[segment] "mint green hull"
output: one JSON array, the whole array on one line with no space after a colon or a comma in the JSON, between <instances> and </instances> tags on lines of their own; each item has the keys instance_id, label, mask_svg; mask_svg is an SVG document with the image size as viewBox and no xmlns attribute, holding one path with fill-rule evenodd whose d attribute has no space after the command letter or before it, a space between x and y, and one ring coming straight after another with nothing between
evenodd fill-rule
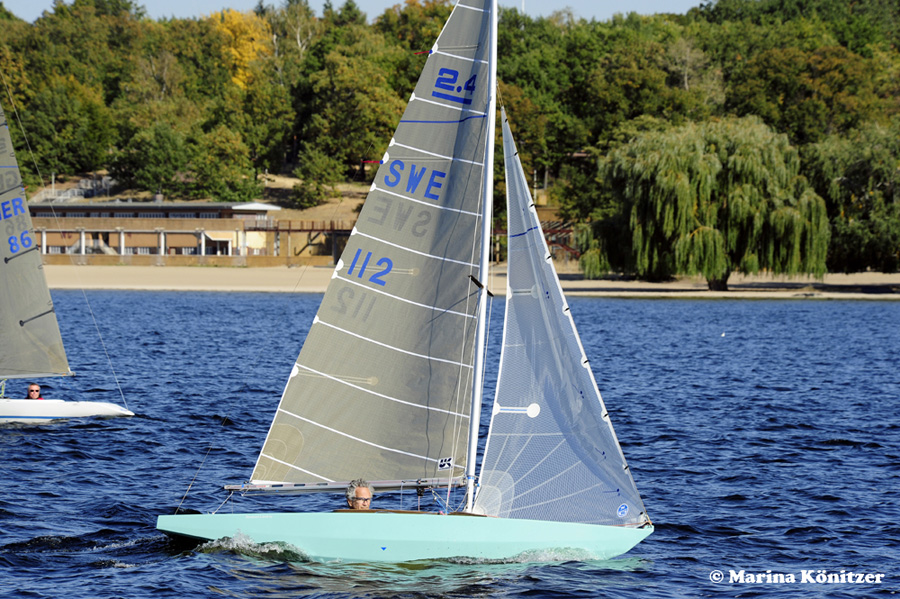
<instances>
[{"instance_id":1,"label":"mint green hull","mask_svg":"<svg viewBox=\"0 0 900 599\"><path fill-rule=\"evenodd\" d=\"M157 529L170 535L208 541L241 535L256 543L283 542L296 547L310 560L321 562L400 562L464 557L482 560L512 560L547 559L561 550L567 559L608 559L625 553L653 531L653 527L636 528L455 515L449 516L429 513L367 512L340 512L327 513L280 513L179 515L158 517Z\"/></svg>"}]
</instances>

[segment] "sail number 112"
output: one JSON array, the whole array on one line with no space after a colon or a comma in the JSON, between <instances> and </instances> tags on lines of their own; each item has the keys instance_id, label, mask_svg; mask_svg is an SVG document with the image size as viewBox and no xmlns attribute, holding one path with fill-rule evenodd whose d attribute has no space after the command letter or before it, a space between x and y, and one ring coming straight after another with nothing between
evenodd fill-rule
<instances>
[{"instance_id":1,"label":"sail number 112","mask_svg":"<svg viewBox=\"0 0 900 599\"><path fill-rule=\"evenodd\" d=\"M371 282L385 287L386 283L383 277L391 272L393 265L392 261L386 257L381 257L375 264L376 267L380 267L381 269L371 274L367 279ZM358 278L363 278L364 274L367 270L371 259L373 255L371 251L367 252L361 264L359 263L362 255L362 249L358 248L355 254L352 262L348 270L348 276L352 275L358 264L359 268L357 275Z\"/></svg>"}]
</instances>

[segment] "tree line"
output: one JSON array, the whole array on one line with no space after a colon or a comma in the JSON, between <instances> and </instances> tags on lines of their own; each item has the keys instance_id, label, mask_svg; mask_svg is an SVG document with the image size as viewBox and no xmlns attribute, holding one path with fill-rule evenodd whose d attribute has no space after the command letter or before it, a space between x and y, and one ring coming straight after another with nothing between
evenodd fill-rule
<instances>
[{"instance_id":1,"label":"tree line","mask_svg":"<svg viewBox=\"0 0 900 599\"><path fill-rule=\"evenodd\" d=\"M895 273L900 267L900 6L889 0L719 0L699 5L684 15L617 15L607 21L578 19L565 10L546 18L531 18L513 9L501 9L499 28L500 100L508 107L527 174L564 217L577 223L582 266L588 277L615 270L651 279L700 272L714 288L726 285L730 272L812 273L871 269ZM338 181L370 177L362 162L381 158L430 49L452 8L451 0L406 0L371 21L353 0L314 15L306 0L285 0L279 7L260 2L253 12L221 11L202 18L153 20L132 0L59 0L34 23L25 23L0 6L0 64L7 112L26 182L35 185L49 173L70 174L107 170L124 185L177 197L245 201L260 196L260 173L295 173L300 179L292 200L298 207L319 203Z\"/></svg>"}]
</instances>

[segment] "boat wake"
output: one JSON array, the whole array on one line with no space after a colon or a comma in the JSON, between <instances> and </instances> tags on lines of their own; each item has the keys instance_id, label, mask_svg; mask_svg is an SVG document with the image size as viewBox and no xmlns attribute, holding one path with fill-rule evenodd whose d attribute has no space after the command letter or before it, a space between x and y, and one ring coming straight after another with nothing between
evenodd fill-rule
<instances>
[{"instance_id":1,"label":"boat wake","mask_svg":"<svg viewBox=\"0 0 900 599\"><path fill-rule=\"evenodd\" d=\"M302 551L289 543L283 542L276 542L256 543L248 536L239 532L233 537L225 537L217 540L206 542L197 547L197 552L214 554L224 552L236 553L246 557L269 561L282 562L310 562L308 556Z\"/></svg>"}]
</instances>

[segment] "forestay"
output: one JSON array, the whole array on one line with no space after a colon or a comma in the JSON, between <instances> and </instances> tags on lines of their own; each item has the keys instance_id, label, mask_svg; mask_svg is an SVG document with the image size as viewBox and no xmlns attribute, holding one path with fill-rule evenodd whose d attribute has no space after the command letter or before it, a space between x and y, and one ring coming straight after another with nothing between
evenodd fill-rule
<instances>
[{"instance_id":1,"label":"forestay","mask_svg":"<svg viewBox=\"0 0 900 599\"><path fill-rule=\"evenodd\" d=\"M0 330L0 378L35 378L43 376L61 376L70 374L69 368L51 298L43 271L39 240L35 237L22 182L11 139L6 115L0 106Z\"/></svg>"},{"instance_id":2,"label":"forestay","mask_svg":"<svg viewBox=\"0 0 900 599\"><path fill-rule=\"evenodd\" d=\"M649 522L605 409L559 283L504 113L503 136L507 186L509 267L504 335L495 401L475 507L477 512L501 517L611 525L632 525Z\"/></svg>"},{"instance_id":3,"label":"forestay","mask_svg":"<svg viewBox=\"0 0 900 599\"><path fill-rule=\"evenodd\" d=\"M481 1L463 0L456 7L427 59L422 74L382 163L292 372L251 478L254 484L347 481L362 476L372 481L428 478L457 479L464 473L475 338L477 289L470 277L476 276L481 235L481 194L487 126L487 58L489 50L490 15Z\"/></svg>"}]
</instances>

